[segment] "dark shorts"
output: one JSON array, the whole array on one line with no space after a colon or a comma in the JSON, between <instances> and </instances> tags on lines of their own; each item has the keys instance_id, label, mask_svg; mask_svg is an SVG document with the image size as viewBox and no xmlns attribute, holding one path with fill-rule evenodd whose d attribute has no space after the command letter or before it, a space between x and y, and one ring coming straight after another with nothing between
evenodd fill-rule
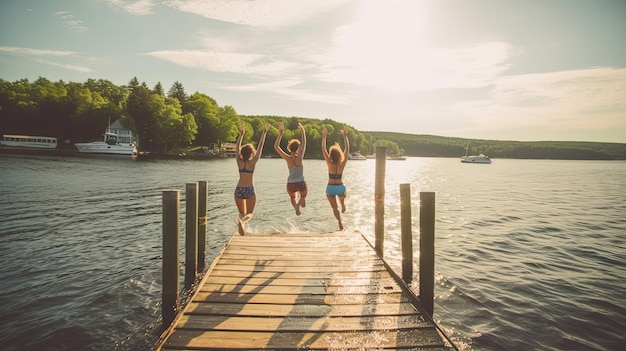
<instances>
[{"instance_id":1,"label":"dark shorts","mask_svg":"<svg viewBox=\"0 0 626 351\"><path fill-rule=\"evenodd\" d=\"M295 194L297 192L302 192L307 190L307 186L305 181L301 181L303 182L289 183L287 183L287 190L290 195L293 194Z\"/></svg>"},{"instance_id":2,"label":"dark shorts","mask_svg":"<svg viewBox=\"0 0 626 351\"><path fill-rule=\"evenodd\" d=\"M330 197L338 196L343 198L346 194L346 188L344 184L328 184L326 190L326 195Z\"/></svg>"},{"instance_id":3,"label":"dark shorts","mask_svg":"<svg viewBox=\"0 0 626 351\"><path fill-rule=\"evenodd\" d=\"M235 192L235 197L242 199L248 199L254 196L255 196L255 191L254 187L236 187Z\"/></svg>"}]
</instances>

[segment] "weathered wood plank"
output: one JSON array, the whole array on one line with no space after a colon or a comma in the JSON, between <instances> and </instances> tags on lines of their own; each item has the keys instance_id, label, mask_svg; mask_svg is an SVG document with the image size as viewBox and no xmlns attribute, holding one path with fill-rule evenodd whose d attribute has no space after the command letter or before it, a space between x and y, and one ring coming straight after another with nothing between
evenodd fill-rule
<instances>
[{"instance_id":1,"label":"weathered wood plank","mask_svg":"<svg viewBox=\"0 0 626 351\"><path fill-rule=\"evenodd\" d=\"M434 328L427 329L416 329L396 331L370 331L337 333L339 332L317 332L313 333L301 332L244 332L222 331L200 331L180 330L166 342L164 350L174 350L183 348L198 349L226 349L230 348L245 349L259 349L263 348L292 350L297 349L330 349L335 350L352 349L375 350L382 348L392 349L399 348L415 347L419 345L423 347L440 347L444 346L441 338Z\"/></svg>"},{"instance_id":2,"label":"weathered wood plank","mask_svg":"<svg viewBox=\"0 0 626 351\"><path fill-rule=\"evenodd\" d=\"M205 283L200 289L200 291L209 293L218 291L221 294L227 293L246 294L254 293L255 294L276 294L285 295L289 294L302 296L303 295L351 295L374 294L382 294L399 293L403 291L399 286L389 283L389 285L375 285L375 284L364 286L347 285L341 286L327 286L320 284L316 286L294 285L278 285L274 284L268 285L238 284L234 284Z\"/></svg>"},{"instance_id":3,"label":"weathered wood plank","mask_svg":"<svg viewBox=\"0 0 626 351\"><path fill-rule=\"evenodd\" d=\"M329 305L317 304L313 305L301 304L296 305L272 304L238 303L212 303L196 302L194 301L189 303L186 309L186 314L221 315L227 316L276 317L294 316L299 317L353 317L376 316L391 316L412 315L418 313L416 309L412 304L407 302L399 303L359 304Z\"/></svg>"},{"instance_id":4,"label":"weathered wood plank","mask_svg":"<svg viewBox=\"0 0 626 351\"><path fill-rule=\"evenodd\" d=\"M427 322L418 314L399 316L387 316L337 317L292 317L278 318L239 316L199 315L184 315L179 322L179 328L189 330L242 331L275 332L309 332L313 331L336 332L379 330L395 330L421 328L433 328L432 324Z\"/></svg>"},{"instance_id":5,"label":"weathered wood plank","mask_svg":"<svg viewBox=\"0 0 626 351\"><path fill-rule=\"evenodd\" d=\"M377 294L331 295L326 295L304 294L300 295L286 294L277 294L251 293L245 294L222 292L211 292L199 291L192 300L197 301L223 303L260 303L279 304L323 304L327 305L340 304L390 303L396 303L408 301L401 293Z\"/></svg>"},{"instance_id":6,"label":"weathered wood plank","mask_svg":"<svg viewBox=\"0 0 626 351\"><path fill-rule=\"evenodd\" d=\"M261 277L249 278L244 280L239 277L212 275L205 280L205 284L215 284L238 285L240 284L262 286L268 285L281 286L324 286L328 287L335 286L383 286L395 284L395 282L391 276L376 279L358 278L351 277L315 278L302 277L282 278L268 279Z\"/></svg>"}]
</instances>

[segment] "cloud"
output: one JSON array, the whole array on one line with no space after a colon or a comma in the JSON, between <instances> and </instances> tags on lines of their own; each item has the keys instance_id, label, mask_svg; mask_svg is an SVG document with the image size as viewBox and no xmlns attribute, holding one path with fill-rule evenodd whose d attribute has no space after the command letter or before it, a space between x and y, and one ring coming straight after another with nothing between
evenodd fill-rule
<instances>
[{"instance_id":1,"label":"cloud","mask_svg":"<svg viewBox=\"0 0 626 351\"><path fill-rule=\"evenodd\" d=\"M54 14L58 16L63 20L64 24L72 29L73 29L79 32L84 32L88 30L88 29L83 23L81 20L75 19L75 15L67 11L59 11Z\"/></svg>"},{"instance_id":2,"label":"cloud","mask_svg":"<svg viewBox=\"0 0 626 351\"><path fill-rule=\"evenodd\" d=\"M432 48L424 47L417 49L408 49L400 47L395 50L381 50L376 58L375 53L352 51L351 58L347 59L338 55L337 50L342 50L341 46L336 47L320 59L323 71L316 77L320 80L331 82L342 82L356 85L369 86L395 91L417 91L443 89L470 89L488 87L502 74L510 68L509 60L518 50L506 43L498 42L488 42L460 48Z\"/></svg>"},{"instance_id":3,"label":"cloud","mask_svg":"<svg viewBox=\"0 0 626 351\"><path fill-rule=\"evenodd\" d=\"M302 1L284 0L259 0L255 1L243 0L174 0L166 2L166 4L180 11L196 14L208 18L242 25L272 29L290 26L296 24L300 24L321 13L330 11L347 1L331 0Z\"/></svg>"},{"instance_id":4,"label":"cloud","mask_svg":"<svg viewBox=\"0 0 626 351\"><path fill-rule=\"evenodd\" d=\"M2 52L20 55L37 56L68 56L78 54L72 51L54 50L35 49L29 48L0 46L0 52Z\"/></svg>"},{"instance_id":5,"label":"cloud","mask_svg":"<svg viewBox=\"0 0 626 351\"><path fill-rule=\"evenodd\" d=\"M353 102L356 96L355 92L345 91L340 94L335 94L331 92L321 92L318 90L314 90L298 87L307 82L297 79L287 79L285 80L278 80L264 83L235 85L227 86L220 86L221 89L242 92L257 92L268 93L284 97L289 100L302 102L306 101L319 103L338 104L348 104Z\"/></svg>"},{"instance_id":6,"label":"cloud","mask_svg":"<svg viewBox=\"0 0 626 351\"><path fill-rule=\"evenodd\" d=\"M462 127L455 131L464 132L472 130L491 130L520 128L542 130L608 130L616 128L626 129L626 69L601 67L587 69L528 74L501 77L495 80L493 89L485 99L459 101L446 107L450 115L461 116L472 128Z\"/></svg>"},{"instance_id":7,"label":"cloud","mask_svg":"<svg viewBox=\"0 0 626 351\"><path fill-rule=\"evenodd\" d=\"M51 61L44 59L36 59L37 62L69 70L87 73L94 71L90 68L76 65L59 63Z\"/></svg>"},{"instance_id":8,"label":"cloud","mask_svg":"<svg viewBox=\"0 0 626 351\"><path fill-rule=\"evenodd\" d=\"M196 50L162 50L145 53L145 55L171 62L184 67L199 69L212 72L225 73L251 74L262 75L278 76L297 67L296 63L278 60L266 55L258 54L230 53Z\"/></svg>"},{"instance_id":9,"label":"cloud","mask_svg":"<svg viewBox=\"0 0 626 351\"><path fill-rule=\"evenodd\" d=\"M83 66L54 62L49 59L53 57L75 58L81 55L80 53L72 51L54 50L39 49L16 47L8 47L0 46L0 52L29 57L34 61L48 65L81 72L90 72L94 71L90 68ZM85 58L81 58L81 61L91 61L91 59Z\"/></svg>"},{"instance_id":10,"label":"cloud","mask_svg":"<svg viewBox=\"0 0 626 351\"><path fill-rule=\"evenodd\" d=\"M155 6L155 1L151 0L106 0L113 6L119 8L133 15L139 16L148 15L152 14Z\"/></svg>"}]
</instances>

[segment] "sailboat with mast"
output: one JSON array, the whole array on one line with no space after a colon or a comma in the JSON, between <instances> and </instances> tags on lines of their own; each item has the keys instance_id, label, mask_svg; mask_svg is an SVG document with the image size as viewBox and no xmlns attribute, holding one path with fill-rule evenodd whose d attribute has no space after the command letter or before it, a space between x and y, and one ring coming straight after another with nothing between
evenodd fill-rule
<instances>
[{"instance_id":1,"label":"sailboat with mast","mask_svg":"<svg viewBox=\"0 0 626 351\"><path fill-rule=\"evenodd\" d=\"M468 155L469 147L469 143L468 143L465 149L465 155L461 158L461 162L466 163L490 164L491 164L492 161L489 156L482 154L482 153L478 155Z\"/></svg>"}]
</instances>

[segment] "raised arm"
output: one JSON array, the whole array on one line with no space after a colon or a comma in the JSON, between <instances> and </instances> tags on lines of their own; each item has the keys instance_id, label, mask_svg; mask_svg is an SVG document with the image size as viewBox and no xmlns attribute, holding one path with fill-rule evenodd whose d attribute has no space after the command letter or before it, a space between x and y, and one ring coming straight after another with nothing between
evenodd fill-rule
<instances>
[{"instance_id":1,"label":"raised arm","mask_svg":"<svg viewBox=\"0 0 626 351\"><path fill-rule=\"evenodd\" d=\"M256 154L255 153L254 160L257 161L261 157L265 141L269 126L269 125L270 124L266 123L259 142Z\"/></svg>"},{"instance_id":2,"label":"raised arm","mask_svg":"<svg viewBox=\"0 0 626 351\"><path fill-rule=\"evenodd\" d=\"M280 143L282 139L284 132L284 127L283 123L279 123L279 133L274 145L275 150L281 158L286 159L289 157L282 149L280 146Z\"/></svg>"},{"instance_id":3,"label":"raised arm","mask_svg":"<svg viewBox=\"0 0 626 351\"><path fill-rule=\"evenodd\" d=\"M303 159L306 149L307 142L306 139L306 135L305 130L301 123L298 123L298 126L301 131L301 136L302 140L300 145L300 149L298 153L301 159L302 157Z\"/></svg>"},{"instance_id":4,"label":"raised arm","mask_svg":"<svg viewBox=\"0 0 626 351\"><path fill-rule=\"evenodd\" d=\"M240 157L241 145L243 137L245 133L245 124L242 123L241 127L240 128L240 132L237 138L236 145L236 155L238 159Z\"/></svg>"},{"instance_id":5,"label":"raised arm","mask_svg":"<svg viewBox=\"0 0 626 351\"><path fill-rule=\"evenodd\" d=\"M326 145L327 130L325 127L322 131L322 132L321 144L322 154L324 158L328 163L329 160L329 156L328 151Z\"/></svg>"},{"instance_id":6,"label":"raised arm","mask_svg":"<svg viewBox=\"0 0 626 351\"><path fill-rule=\"evenodd\" d=\"M343 136L344 142L344 153L345 157L344 160L344 164L346 163L349 158L349 148L348 131L347 127L344 127L341 132Z\"/></svg>"}]
</instances>

